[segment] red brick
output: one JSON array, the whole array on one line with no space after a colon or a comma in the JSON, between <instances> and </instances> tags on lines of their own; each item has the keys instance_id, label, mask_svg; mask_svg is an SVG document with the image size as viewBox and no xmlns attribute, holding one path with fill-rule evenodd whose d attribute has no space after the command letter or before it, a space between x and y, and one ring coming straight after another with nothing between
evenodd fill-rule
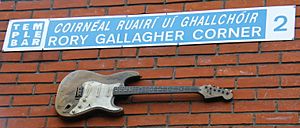
<instances>
[{"instance_id":1,"label":"red brick","mask_svg":"<svg viewBox=\"0 0 300 128\"><path fill-rule=\"evenodd\" d=\"M163 125L166 123L166 117L163 115L152 115L150 116L129 116L128 119L128 126L148 126Z\"/></svg>"},{"instance_id":2,"label":"red brick","mask_svg":"<svg viewBox=\"0 0 300 128\"><path fill-rule=\"evenodd\" d=\"M175 77L177 78L181 78L196 77L206 77L213 76L214 72L214 69L212 68L176 68L176 73Z\"/></svg>"},{"instance_id":3,"label":"red brick","mask_svg":"<svg viewBox=\"0 0 300 128\"><path fill-rule=\"evenodd\" d=\"M98 56L99 51L97 50L73 50L71 51L63 51L62 55L62 59L65 60L81 59L84 59L97 58Z\"/></svg>"},{"instance_id":4,"label":"red brick","mask_svg":"<svg viewBox=\"0 0 300 128\"><path fill-rule=\"evenodd\" d=\"M54 10L46 11L42 10L44 11L34 11L33 14L33 18L60 18L67 17L69 12L69 10Z\"/></svg>"},{"instance_id":5,"label":"red brick","mask_svg":"<svg viewBox=\"0 0 300 128\"><path fill-rule=\"evenodd\" d=\"M100 58L113 58L118 57L116 58L123 57L135 57L136 55L136 49L134 48L124 48L120 49L101 49L100 52Z\"/></svg>"},{"instance_id":6,"label":"red brick","mask_svg":"<svg viewBox=\"0 0 300 128\"><path fill-rule=\"evenodd\" d=\"M230 102L192 102L191 110L193 113L202 112L231 112L232 110L232 106Z\"/></svg>"},{"instance_id":7,"label":"red brick","mask_svg":"<svg viewBox=\"0 0 300 128\"><path fill-rule=\"evenodd\" d=\"M300 126L276 126L276 128L300 128Z\"/></svg>"},{"instance_id":8,"label":"red brick","mask_svg":"<svg viewBox=\"0 0 300 128\"><path fill-rule=\"evenodd\" d=\"M279 77L255 77L253 78L239 78L238 81L238 88L243 88L260 87L278 87L279 85Z\"/></svg>"},{"instance_id":9,"label":"red brick","mask_svg":"<svg viewBox=\"0 0 300 128\"><path fill-rule=\"evenodd\" d=\"M254 91L256 90L246 89L244 90L233 90L233 99L239 100L246 99L255 99L256 92Z\"/></svg>"},{"instance_id":10,"label":"red brick","mask_svg":"<svg viewBox=\"0 0 300 128\"><path fill-rule=\"evenodd\" d=\"M296 29L295 32L295 38L300 38L300 29Z\"/></svg>"},{"instance_id":11,"label":"red brick","mask_svg":"<svg viewBox=\"0 0 300 128\"><path fill-rule=\"evenodd\" d=\"M0 82L1 83L16 83L16 82L17 78L16 80L17 76L16 74L0 74L0 79L1 77Z\"/></svg>"},{"instance_id":12,"label":"red brick","mask_svg":"<svg viewBox=\"0 0 300 128\"><path fill-rule=\"evenodd\" d=\"M56 93L57 91L58 85L52 84L39 84L35 85L35 94L43 94Z\"/></svg>"},{"instance_id":13,"label":"red brick","mask_svg":"<svg viewBox=\"0 0 300 128\"><path fill-rule=\"evenodd\" d=\"M223 8L223 1L214 1L210 2L205 2L187 3L185 7L185 10L187 11L191 11L206 10L210 10L219 9Z\"/></svg>"},{"instance_id":14,"label":"red brick","mask_svg":"<svg viewBox=\"0 0 300 128\"><path fill-rule=\"evenodd\" d=\"M253 117L252 114L212 114L211 117L211 124L252 124Z\"/></svg>"},{"instance_id":15,"label":"red brick","mask_svg":"<svg viewBox=\"0 0 300 128\"><path fill-rule=\"evenodd\" d=\"M57 82L61 82L65 76L69 74L69 72L61 72L57 73L56 83Z\"/></svg>"},{"instance_id":16,"label":"red brick","mask_svg":"<svg viewBox=\"0 0 300 128\"><path fill-rule=\"evenodd\" d=\"M15 5L15 2L13 1L4 1L6 2L1 2L0 5L0 10L13 10Z\"/></svg>"},{"instance_id":17,"label":"red brick","mask_svg":"<svg viewBox=\"0 0 300 128\"><path fill-rule=\"evenodd\" d=\"M140 80L135 82L129 83L128 82L128 86L153 86L153 84L152 80Z\"/></svg>"},{"instance_id":18,"label":"red brick","mask_svg":"<svg viewBox=\"0 0 300 128\"><path fill-rule=\"evenodd\" d=\"M43 61L54 60L58 60L59 56L59 52L55 51L49 51L45 52L24 52L23 55L23 61Z\"/></svg>"},{"instance_id":19,"label":"red brick","mask_svg":"<svg viewBox=\"0 0 300 128\"><path fill-rule=\"evenodd\" d=\"M148 111L148 105L146 104L122 104L124 105L119 105L124 108L124 114L146 114Z\"/></svg>"},{"instance_id":20,"label":"red brick","mask_svg":"<svg viewBox=\"0 0 300 128\"><path fill-rule=\"evenodd\" d=\"M86 7L87 5L87 1L85 0L67 0L69 1L61 0L55 0L53 4L53 8L65 8L80 7Z\"/></svg>"},{"instance_id":21,"label":"red brick","mask_svg":"<svg viewBox=\"0 0 300 128\"><path fill-rule=\"evenodd\" d=\"M60 127L84 127L84 120L71 121L63 120L59 118L55 117L49 117L47 121L47 127L55 128Z\"/></svg>"},{"instance_id":22,"label":"red brick","mask_svg":"<svg viewBox=\"0 0 300 128\"><path fill-rule=\"evenodd\" d=\"M230 44L220 44L219 53L235 53L250 52L258 52L258 43L254 42L252 43L244 43L236 44L238 43Z\"/></svg>"},{"instance_id":23,"label":"red brick","mask_svg":"<svg viewBox=\"0 0 300 128\"><path fill-rule=\"evenodd\" d=\"M191 66L195 65L195 57L183 57L169 58L163 57L165 58L158 58L158 60L157 65L160 66Z\"/></svg>"},{"instance_id":24,"label":"red brick","mask_svg":"<svg viewBox=\"0 0 300 128\"><path fill-rule=\"evenodd\" d=\"M279 54L277 53L265 53L263 54L240 54L239 57L239 63L243 64L252 63L266 63L275 62L279 62Z\"/></svg>"},{"instance_id":25,"label":"red brick","mask_svg":"<svg viewBox=\"0 0 300 128\"><path fill-rule=\"evenodd\" d=\"M8 24L8 22L6 21L2 21L4 22L0 22L0 30L4 31L7 30Z\"/></svg>"},{"instance_id":26,"label":"red brick","mask_svg":"<svg viewBox=\"0 0 300 128\"><path fill-rule=\"evenodd\" d=\"M137 70L140 74L142 77L142 79L146 79L161 78L171 78L173 74L173 70L171 69L148 69L146 70Z\"/></svg>"},{"instance_id":27,"label":"red brick","mask_svg":"<svg viewBox=\"0 0 300 128\"><path fill-rule=\"evenodd\" d=\"M178 80L159 80L155 81L155 85L158 86L192 86L193 82L193 80L185 79L180 79Z\"/></svg>"},{"instance_id":28,"label":"red brick","mask_svg":"<svg viewBox=\"0 0 300 128\"><path fill-rule=\"evenodd\" d=\"M234 82L235 80L231 78L216 78L212 79L210 78L206 78L204 79L196 79L195 84L196 85L200 86L207 85L212 85L225 88L234 88Z\"/></svg>"},{"instance_id":29,"label":"red brick","mask_svg":"<svg viewBox=\"0 0 300 128\"><path fill-rule=\"evenodd\" d=\"M262 75L279 74L299 74L300 72L300 64L279 64L281 65L277 64L279 65L263 65L259 66L259 74Z\"/></svg>"},{"instance_id":30,"label":"red brick","mask_svg":"<svg viewBox=\"0 0 300 128\"><path fill-rule=\"evenodd\" d=\"M281 85L284 86L300 86L300 76L283 76L281 80Z\"/></svg>"},{"instance_id":31,"label":"red brick","mask_svg":"<svg viewBox=\"0 0 300 128\"><path fill-rule=\"evenodd\" d=\"M286 99L299 98L300 96L300 89L298 88L288 88L286 89L262 89L258 90L257 94L257 98L260 99Z\"/></svg>"},{"instance_id":32,"label":"red brick","mask_svg":"<svg viewBox=\"0 0 300 128\"><path fill-rule=\"evenodd\" d=\"M128 0L127 3L128 4L144 4L148 3L146 4L153 3L163 3L163 0L153 0L149 1L141 0Z\"/></svg>"},{"instance_id":33,"label":"red brick","mask_svg":"<svg viewBox=\"0 0 300 128\"><path fill-rule=\"evenodd\" d=\"M0 41L0 49L3 49L3 46L4 42L2 41Z\"/></svg>"},{"instance_id":34,"label":"red brick","mask_svg":"<svg viewBox=\"0 0 300 128\"><path fill-rule=\"evenodd\" d=\"M34 85L5 85L5 86L3 85L1 86L0 87L0 94L32 94L33 86Z\"/></svg>"},{"instance_id":35,"label":"red brick","mask_svg":"<svg viewBox=\"0 0 300 128\"><path fill-rule=\"evenodd\" d=\"M296 7L296 16L300 16L300 7Z\"/></svg>"},{"instance_id":36,"label":"red brick","mask_svg":"<svg viewBox=\"0 0 300 128\"><path fill-rule=\"evenodd\" d=\"M235 55L224 55L220 56L199 56L198 59L198 65L217 65L232 64L236 64L237 62L237 56Z\"/></svg>"},{"instance_id":37,"label":"red brick","mask_svg":"<svg viewBox=\"0 0 300 128\"><path fill-rule=\"evenodd\" d=\"M8 62L13 61L20 61L21 59L21 53L1 53L0 51L0 62L4 62L4 61Z\"/></svg>"},{"instance_id":38,"label":"red brick","mask_svg":"<svg viewBox=\"0 0 300 128\"><path fill-rule=\"evenodd\" d=\"M23 83L28 83L43 82L53 82L55 77L55 74L53 73L45 73L41 74L19 74L18 82Z\"/></svg>"},{"instance_id":39,"label":"red brick","mask_svg":"<svg viewBox=\"0 0 300 128\"><path fill-rule=\"evenodd\" d=\"M97 60L93 61L80 61L78 64L78 69L81 70L90 70L105 69L113 69L114 67L114 65L115 61L113 60Z\"/></svg>"},{"instance_id":40,"label":"red brick","mask_svg":"<svg viewBox=\"0 0 300 128\"><path fill-rule=\"evenodd\" d=\"M124 0L113 0L115 1L107 0L100 0L102 1L96 0L91 0L90 3L91 6L107 6L120 5L124 5L124 3L125 5Z\"/></svg>"},{"instance_id":41,"label":"red brick","mask_svg":"<svg viewBox=\"0 0 300 128\"><path fill-rule=\"evenodd\" d=\"M273 126L232 126L234 127L229 127L232 128L276 128ZM278 128L278 126L275 127Z\"/></svg>"},{"instance_id":42,"label":"red brick","mask_svg":"<svg viewBox=\"0 0 300 128\"><path fill-rule=\"evenodd\" d=\"M16 12L0 12L1 18L0 16L0 20L4 20L19 19L27 19L31 17L31 13L33 12L27 11L21 11Z\"/></svg>"},{"instance_id":43,"label":"red brick","mask_svg":"<svg viewBox=\"0 0 300 128\"><path fill-rule=\"evenodd\" d=\"M139 55L140 56L160 56L175 55L176 53L176 47L148 47L144 48L140 48Z\"/></svg>"},{"instance_id":44,"label":"red brick","mask_svg":"<svg viewBox=\"0 0 300 128\"><path fill-rule=\"evenodd\" d=\"M264 51L281 51L296 50L300 50L300 40L296 40L292 41L278 42L267 42L261 43L261 50Z\"/></svg>"},{"instance_id":45,"label":"red brick","mask_svg":"<svg viewBox=\"0 0 300 128\"><path fill-rule=\"evenodd\" d=\"M2 64L2 66L0 72L36 72L37 68L37 65L39 64L35 63L4 63L6 64Z\"/></svg>"},{"instance_id":46,"label":"red brick","mask_svg":"<svg viewBox=\"0 0 300 128\"><path fill-rule=\"evenodd\" d=\"M10 105L10 100L11 100L10 96L2 96L0 97L0 106L9 106ZM1 124L1 123L0 123ZM0 125L1 126L1 125Z\"/></svg>"},{"instance_id":47,"label":"red brick","mask_svg":"<svg viewBox=\"0 0 300 128\"><path fill-rule=\"evenodd\" d=\"M172 113L187 112L189 111L189 104L187 103L154 103L156 104L151 104L150 107L150 113L156 114L159 113Z\"/></svg>"},{"instance_id":48,"label":"red brick","mask_svg":"<svg viewBox=\"0 0 300 128\"><path fill-rule=\"evenodd\" d=\"M1 109L0 107L0 117L7 117L5 118L10 117L24 117L28 115L29 108L27 107L20 107L6 108L2 107Z\"/></svg>"},{"instance_id":49,"label":"red brick","mask_svg":"<svg viewBox=\"0 0 300 128\"><path fill-rule=\"evenodd\" d=\"M166 0L167 3L178 2L186 2L199 1L197 0Z\"/></svg>"},{"instance_id":50,"label":"red brick","mask_svg":"<svg viewBox=\"0 0 300 128\"><path fill-rule=\"evenodd\" d=\"M282 54L282 62L299 62L300 60L300 52L286 52Z\"/></svg>"},{"instance_id":51,"label":"red brick","mask_svg":"<svg viewBox=\"0 0 300 128\"><path fill-rule=\"evenodd\" d=\"M33 116L56 116L57 114L55 109L54 106L49 106L51 107L47 106L31 106L30 109L30 114L28 115Z\"/></svg>"},{"instance_id":52,"label":"red brick","mask_svg":"<svg viewBox=\"0 0 300 128\"><path fill-rule=\"evenodd\" d=\"M118 68L142 68L153 67L154 65L154 59L152 58L142 58L140 59L126 59L118 60Z\"/></svg>"},{"instance_id":53,"label":"red brick","mask_svg":"<svg viewBox=\"0 0 300 128\"><path fill-rule=\"evenodd\" d=\"M123 117L94 117L87 120L87 125L90 127L102 127L100 126L105 127L119 127L124 126L125 118Z\"/></svg>"},{"instance_id":54,"label":"red brick","mask_svg":"<svg viewBox=\"0 0 300 128\"><path fill-rule=\"evenodd\" d=\"M22 127L24 128L26 127L31 128L35 128L44 127L45 123L45 118L9 118L8 121L8 127L11 128L18 128Z\"/></svg>"},{"instance_id":55,"label":"red brick","mask_svg":"<svg viewBox=\"0 0 300 128\"><path fill-rule=\"evenodd\" d=\"M203 45L187 46L180 46L179 49L179 53L177 54L184 55L188 55L203 54L215 54L216 45L212 44L214 45Z\"/></svg>"},{"instance_id":56,"label":"red brick","mask_svg":"<svg viewBox=\"0 0 300 128\"><path fill-rule=\"evenodd\" d=\"M103 16L105 13L105 9L103 8L89 8L85 9L72 9L71 12L71 16L74 17L89 16Z\"/></svg>"},{"instance_id":57,"label":"red brick","mask_svg":"<svg viewBox=\"0 0 300 128\"><path fill-rule=\"evenodd\" d=\"M170 125L191 125L196 124L194 125L199 124L208 124L209 119L208 114L191 114L193 115L189 114L190 115L186 114L177 114L175 115L171 115L169 121L170 119Z\"/></svg>"},{"instance_id":58,"label":"red brick","mask_svg":"<svg viewBox=\"0 0 300 128\"><path fill-rule=\"evenodd\" d=\"M191 101L203 101L203 99L204 99L202 95L194 93L183 93L179 94L171 94L171 100L175 102L184 101L182 102Z\"/></svg>"},{"instance_id":59,"label":"red brick","mask_svg":"<svg viewBox=\"0 0 300 128\"><path fill-rule=\"evenodd\" d=\"M0 127L1 127L5 128L6 120L7 119L0 119Z\"/></svg>"},{"instance_id":60,"label":"red brick","mask_svg":"<svg viewBox=\"0 0 300 128\"><path fill-rule=\"evenodd\" d=\"M39 69L39 70L43 72L50 71L66 71L75 70L76 68L76 62L49 62L45 63L41 63Z\"/></svg>"},{"instance_id":61,"label":"red brick","mask_svg":"<svg viewBox=\"0 0 300 128\"><path fill-rule=\"evenodd\" d=\"M300 27L300 18L296 18L296 22L295 27L298 28ZM0 26L1 26L1 25L0 24Z\"/></svg>"},{"instance_id":62,"label":"red brick","mask_svg":"<svg viewBox=\"0 0 300 128\"><path fill-rule=\"evenodd\" d=\"M299 111L300 109L300 101L298 100L281 100L283 101L278 101L278 110L281 111Z\"/></svg>"},{"instance_id":63,"label":"red brick","mask_svg":"<svg viewBox=\"0 0 300 128\"><path fill-rule=\"evenodd\" d=\"M50 95L37 95L33 96L14 96L13 99L14 97L12 105L45 105L49 104L50 99Z\"/></svg>"},{"instance_id":64,"label":"red brick","mask_svg":"<svg viewBox=\"0 0 300 128\"><path fill-rule=\"evenodd\" d=\"M256 124L297 124L299 120L298 113L264 113L260 114L256 114Z\"/></svg>"},{"instance_id":65,"label":"red brick","mask_svg":"<svg viewBox=\"0 0 300 128\"><path fill-rule=\"evenodd\" d=\"M236 101L234 104L234 111L237 112L256 112L271 111L275 111L276 108L275 107L276 105L274 101L262 101L258 100L260 101Z\"/></svg>"},{"instance_id":66,"label":"red brick","mask_svg":"<svg viewBox=\"0 0 300 128\"><path fill-rule=\"evenodd\" d=\"M255 7L259 7L264 6L264 0L254 0L250 1L236 0L228 0L230 1L226 1L225 8L244 8Z\"/></svg>"},{"instance_id":67,"label":"red brick","mask_svg":"<svg viewBox=\"0 0 300 128\"><path fill-rule=\"evenodd\" d=\"M138 5L140 6L128 6L114 7L110 7L108 11L108 14L111 15L128 15L137 14L141 14L145 13L145 6Z\"/></svg>"},{"instance_id":68,"label":"red brick","mask_svg":"<svg viewBox=\"0 0 300 128\"><path fill-rule=\"evenodd\" d=\"M154 95L135 95L131 96L132 103L133 102L138 102L136 103L143 102L154 102L167 101L171 101L171 95L169 94L156 94Z\"/></svg>"},{"instance_id":69,"label":"red brick","mask_svg":"<svg viewBox=\"0 0 300 128\"><path fill-rule=\"evenodd\" d=\"M0 32L0 40L4 40L5 38L5 32Z\"/></svg>"},{"instance_id":70,"label":"red brick","mask_svg":"<svg viewBox=\"0 0 300 128\"><path fill-rule=\"evenodd\" d=\"M266 5L269 6L277 6L290 5L294 5L299 4L299 1L297 0L283 0L285 1L279 0L266 0Z\"/></svg>"},{"instance_id":71,"label":"red brick","mask_svg":"<svg viewBox=\"0 0 300 128\"><path fill-rule=\"evenodd\" d=\"M16 5L16 10L29 10L44 9L50 9L51 5L50 0L42 0L40 1L18 1Z\"/></svg>"},{"instance_id":72,"label":"red brick","mask_svg":"<svg viewBox=\"0 0 300 128\"><path fill-rule=\"evenodd\" d=\"M181 4L173 4L157 5L148 5L147 8L146 12L149 13L163 13L174 12L178 12L183 11L183 4L179 3Z\"/></svg>"},{"instance_id":73,"label":"red brick","mask_svg":"<svg viewBox=\"0 0 300 128\"><path fill-rule=\"evenodd\" d=\"M256 75L256 67L254 66L229 66L225 67L218 67L217 72L217 76L247 76Z\"/></svg>"}]
</instances>

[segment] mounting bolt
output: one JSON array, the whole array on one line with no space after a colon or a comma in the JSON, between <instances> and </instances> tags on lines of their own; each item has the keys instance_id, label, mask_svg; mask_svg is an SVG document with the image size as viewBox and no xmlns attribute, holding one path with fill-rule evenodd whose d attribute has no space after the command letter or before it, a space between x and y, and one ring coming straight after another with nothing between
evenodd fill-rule
<instances>
[{"instance_id":1,"label":"mounting bolt","mask_svg":"<svg viewBox=\"0 0 300 128\"><path fill-rule=\"evenodd\" d=\"M73 110L72 113L75 114L75 110Z\"/></svg>"},{"instance_id":2,"label":"mounting bolt","mask_svg":"<svg viewBox=\"0 0 300 128\"><path fill-rule=\"evenodd\" d=\"M83 106L79 105L78 108L81 109L82 107Z\"/></svg>"},{"instance_id":3,"label":"mounting bolt","mask_svg":"<svg viewBox=\"0 0 300 128\"><path fill-rule=\"evenodd\" d=\"M86 99L83 99L83 102L86 102Z\"/></svg>"}]
</instances>

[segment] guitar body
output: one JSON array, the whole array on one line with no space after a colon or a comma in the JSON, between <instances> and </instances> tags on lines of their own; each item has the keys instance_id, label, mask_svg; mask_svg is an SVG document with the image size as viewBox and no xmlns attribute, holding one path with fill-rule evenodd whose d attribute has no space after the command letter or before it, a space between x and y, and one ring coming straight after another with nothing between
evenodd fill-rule
<instances>
[{"instance_id":1,"label":"guitar body","mask_svg":"<svg viewBox=\"0 0 300 128\"><path fill-rule=\"evenodd\" d=\"M71 73L66 76L62 81L59 86L56 97L55 104L55 108L58 114L65 117L72 117L80 115L87 113L96 109L100 109L107 112L112 113L119 113L123 111L123 108L114 105L114 101L113 90L116 87L125 86L124 84L127 82L139 80L140 78L139 73L132 71L128 71L112 74L114 75L103 75L95 73L90 71L79 70Z\"/></svg>"}]
</instances>

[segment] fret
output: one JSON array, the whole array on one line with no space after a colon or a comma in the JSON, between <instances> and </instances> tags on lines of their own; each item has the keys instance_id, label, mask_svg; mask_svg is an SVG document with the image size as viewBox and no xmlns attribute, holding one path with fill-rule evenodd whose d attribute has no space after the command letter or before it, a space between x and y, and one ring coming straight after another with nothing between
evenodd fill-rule
<instances>
[{"instance_id":1,"label":"fret","mask_svg":"<svg viewBox=\"0 0 300 128\"><path fill-rule=\"evenodd\" d=\"M122 86L124 87L115 87L114 90L114 95L125 95L142 94L164 94L181 93L186 93L195 92L199 92L199 88L194 86L134 86L126 87Z\"/></svg>"}]
</instances>

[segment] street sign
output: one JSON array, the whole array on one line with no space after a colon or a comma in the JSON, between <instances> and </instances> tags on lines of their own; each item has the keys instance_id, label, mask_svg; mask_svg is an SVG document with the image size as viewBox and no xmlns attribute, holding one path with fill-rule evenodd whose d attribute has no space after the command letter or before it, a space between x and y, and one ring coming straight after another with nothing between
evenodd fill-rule
<instances>
[{"instance_id":1,"label":"street sign","mask_svg":"<svg viewBox=\"0 0 300 128\"><path fill-rule=\"evenodd\" d=\"M210 43L240 42L261 41L286 40L294 40L295 18L295 14L296 6L275 6L273 7L264 7L237 9L230 9L203 11L153 14L132 15L110 16L88 17L62 18L38 19L33 19L11 20L9 23L4 44L3 51L22 51L45 50L79 49L96 48L131 47L150 46L173 45L205 44Z\"/></svg>"}]
</instances>

